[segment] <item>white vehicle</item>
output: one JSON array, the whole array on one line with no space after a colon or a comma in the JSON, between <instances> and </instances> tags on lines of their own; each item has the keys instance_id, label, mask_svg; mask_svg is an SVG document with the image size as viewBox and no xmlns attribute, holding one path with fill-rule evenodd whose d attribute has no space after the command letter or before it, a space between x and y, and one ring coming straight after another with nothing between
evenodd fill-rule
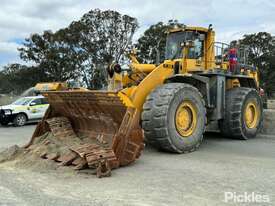
<instances>
[{"instance_id":1,"label":"white vehicle","mask_svg":"<svg viewBox=\"0 0 275 206\"><path fill-rule=\"evenodd\" d=\"M24 97L20 98L14 102L12 104L0 107L0 124L3 125L7 125L12 122L14 126L22 126L26 124L28 122L36 122L42 119L45 113L49 106L48 102L44 96L32 96L30 97Z\"/></svg>"}]
</instances>

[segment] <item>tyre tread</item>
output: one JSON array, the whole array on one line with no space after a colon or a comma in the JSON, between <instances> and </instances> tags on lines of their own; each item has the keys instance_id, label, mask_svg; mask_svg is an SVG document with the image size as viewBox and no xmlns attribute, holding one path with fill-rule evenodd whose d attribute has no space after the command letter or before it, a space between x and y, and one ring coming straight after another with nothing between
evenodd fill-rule
<instances>
[{"instance_id":1,"label":"tyre tread","mask_svg":"<svg viewBox=\"0 0 275 206\"><path fill-rule=\"evenodd\" d=\"M184 150L185 151L181 151L174 146L171 141L168 132L157 132L163 130L167 130L167 125L163 124L165 117L168 111L170 103L173 100L174 96L179 90L186 89L186 90L191 89L199 94L203 102L205 119L206 116L205 102L202 95L198 89L188 84L180 83L171 83L169 84L165 84L161 86L156 88L147 98L143 108L142 119L142 127L146 132L145 137L149 144L153 145L155 147L169 152L182 153L187 153L195 151L200 145L203 138L203 134L200 140L195 145L191 146L186 146ZM158 125L155 125L155 121L158 121Z\"/></svg>"}]
</instances>

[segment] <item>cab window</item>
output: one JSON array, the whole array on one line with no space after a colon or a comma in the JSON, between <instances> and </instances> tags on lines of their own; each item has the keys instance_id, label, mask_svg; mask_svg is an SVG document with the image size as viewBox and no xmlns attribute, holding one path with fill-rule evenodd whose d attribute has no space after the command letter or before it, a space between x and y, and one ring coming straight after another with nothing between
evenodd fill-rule
<instances>
[{"instance_id":1,"label":"cab window","mask_svg":"<svg viewBox=\"0 0 275 206\"><path fill-rule=\"evenodd\" d=\"M203 56L203 41L202 41L198 39L197 38L194 42L194 47L190 48L188 54L188 58L191 59L197 59Z\"/></svg>"},{"instance_id":2,"label":"cab window","mask_svg":"<svg viewBox=\"0 0 275 206\"><path fill-rule=\"evenodd\" d=\"M32 106L41 105L42 104L42 100L43 99L39 98L34 100L29 104Z\"/></svg>"},{"instance_id":3,"label":"cab window","mask_svg":"<svg viewBox=\"0 0 275 206\"><path fill-rule=\"evenodd\" d=\"M47 99L46 98L42 98L41 101L43 105L48 104L49 104Z\"/></svg>"},{"instance_id":4,"label":"cab window","mask_svg":"<svg viewBox=\"0 0 275 206\"><path fill-rule=\"evenodd\" d=\"M166 60L171 59L175 59L182 58L182 48L181 43L187 40L191 40L193 35L193 32L188 32L188 31L186 32L177 32L169 34L167 38L166 47L165 58Z\"/></svg>"}]
</instances>

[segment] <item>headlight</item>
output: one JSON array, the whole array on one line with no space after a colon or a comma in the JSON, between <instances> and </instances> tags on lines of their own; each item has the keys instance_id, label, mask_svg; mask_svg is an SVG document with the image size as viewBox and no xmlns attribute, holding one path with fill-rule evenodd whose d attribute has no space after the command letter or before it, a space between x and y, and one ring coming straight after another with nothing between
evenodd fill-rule
<instances>
[{"instance_id":1,"label":"headlight","mask_svg":"<svg viewBox=\"0 0 275 206\"><path fill-rule=\"evenodd\" d=\"M12 111L10 110L4 110L4 114L7 115L11 115L12 113Z\"/></svg>"}]
</instances>

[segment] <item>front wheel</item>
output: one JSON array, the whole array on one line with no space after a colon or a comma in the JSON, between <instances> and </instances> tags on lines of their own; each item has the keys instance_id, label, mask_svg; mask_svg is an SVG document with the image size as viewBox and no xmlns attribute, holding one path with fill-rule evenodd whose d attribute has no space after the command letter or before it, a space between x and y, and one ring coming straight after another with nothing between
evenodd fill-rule
<instances>
[{"instance_id":1,"label":"front wheel","mask_svg":"<svg viewBox=\"0 0 275 206\"><path fill-rule=\"evenodd\" d=\"M180 83L168 83L170 84L165 84L157 88L148 96L143 108L142 119L142 127L144 130L145 137L150 144L162 150L178 153L182 153L191 152L197 149L200 145L202 141L206 123L206 110L204 100L200 92L194 87L188 84Z\"/></svg>"},{"instance_id":2,"label":"front wheel","mask_svg":"<svg viewBox=\"0 0 275 206\"><path fill-rule=\"evenodd\" d=\"M13 122L14 126L19 127L24 126L26 124L27 120L27 118L25 114L17 114L14 119Z\"/></svg>"}]
</instances>

